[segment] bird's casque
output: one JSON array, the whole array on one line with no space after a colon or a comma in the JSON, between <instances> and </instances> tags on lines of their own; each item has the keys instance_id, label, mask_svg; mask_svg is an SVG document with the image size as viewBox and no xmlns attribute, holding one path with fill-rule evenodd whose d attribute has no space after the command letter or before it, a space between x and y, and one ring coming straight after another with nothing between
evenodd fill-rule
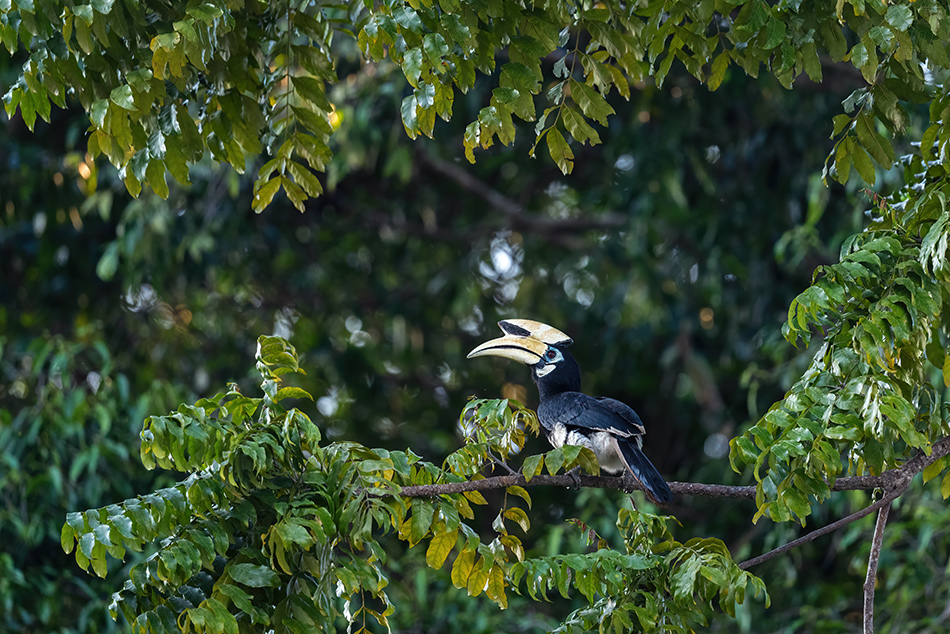
<instances>
[{"instance_id":1,"label":"bird's casque","mask_svg":"<svg viewBox=\"0 0 950 634\"><path fill-rule=\"evenodd\" d=\"M505 335L479 345L468 354L468 358L483 356L499 356L517 361L530 367L533 379L539 390L538 418L552 446L579 445L590 448L597 457L602 470L612 473L621 472L626 482L636 481L653 501L664 504L672 501L672 494L666 482L642 451L642 440L645 430L642 422L634 410L622 402L607 397L592 397L581 392L580 369L568 348L574 341L560 330L541 322L523 319L509 319L497 323Z\"/></svg>"}]
</instances>

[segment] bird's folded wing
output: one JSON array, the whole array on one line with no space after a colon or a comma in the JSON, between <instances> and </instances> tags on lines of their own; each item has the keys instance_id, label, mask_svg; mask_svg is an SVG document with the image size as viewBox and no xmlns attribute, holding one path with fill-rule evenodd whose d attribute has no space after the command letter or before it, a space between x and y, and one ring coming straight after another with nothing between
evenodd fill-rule
<instances>
[{"instance_id":1,"label":"bird's folded wing","mask_svg":"<svg viewBox=\"0 0 950 634\"><path fill-rule=\"evenodd\" d=\"M593 397L577 392L565 392L544 400L538 410L543 423L550 425L562 424L567 426L593 430L606 431L623 438L644 434L644 427L639 417L632 408L614 399Z\"/></svg>"}]
</instances>

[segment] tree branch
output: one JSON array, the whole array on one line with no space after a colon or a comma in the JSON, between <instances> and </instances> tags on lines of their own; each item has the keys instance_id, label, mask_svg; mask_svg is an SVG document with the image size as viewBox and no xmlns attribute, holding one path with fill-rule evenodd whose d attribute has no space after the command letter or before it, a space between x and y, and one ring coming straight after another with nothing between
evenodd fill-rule
<instances>
[{"instance_id":1,"label":"tree branch","mask_svg":"<svg viewBox=\"0 0 950 634\"><path fill-rule=\"evenodd\" d=\"M739 563L739 568L744 570L769 560L794 548L845 526L887 506L904 491L892 491L881 499L860 510L823 527L810 532L803 536L756 557Z\"/></svg>"},{"instance_id":2,"label":"tree branch","mask_svg":"<svg viewBox=\"0 0 950 634\"><path fill-rule=\"evenodd\" d=\"M615 229L623 226L628 222L624 216L613 213L602 214L591 218L575 218L559 219L542 217L526 213L520 204L476 177L467 170L455 164L435 157L425 152L419 152L418 157L421 163L433 171L456 182L461 188L481 198L498 211L505 215L511 228L517 230L530 229L535 232L539 232L551 235L561 234L570 236L579 231L589 229Z\"/></svg>"},{"instance_id":3,"label":"tree branch","mask_svg":"<svg viewBox=\"0 0 950 634\"><path fill-rule=\"evenodd\" d=\"M578 480L568 475L538 475L527 481L521 473L515 475L493 476L480 479L454 483L421 485L403 487L398 494L404 497L432 497L469 491L481 491L505 488L511 486L531 487L536 486L557 486L576 489ZM914 476L932 463L950 453L950 436L933 444L930 455L919 454L899 468L889 470L877 476L855 476L838 478L831 487L832 491L867 490L882 488L890 492L899 489L901 494ZM705 497L755 499L755 487L683 482L669 482L670 490L681 495L696 495ZM621 491L624 487L621 477L580 475L579 487L614 489ZM870 513L880 507L873 505L853 515L864 514L853 518L851 522Z\"/></svg>"},{"instance_id":4,"label":"tree branch","mask_svg":"<svg viewBox=\"0 0 950 634\"><path fill-rule=\"evenodd\" d=\"M581 475L577 479L567 474L535 476L528 481L522 474L516 475L494 476L481 479L454 483L408 486L402 488L398 495L405 497L434 497L438 495L460 493L468 491L481 491L505 488L512 486L528 487L541 486L558 486L568 488L582 487L624 490L622 477ZM670 482L669 486L673 492L685 495L699 495L709 497L725 497L755 499L755 486L732 486L713 484Z\"/></svg>"},{"instance_id":5,"label":"tree branch","mask_svg":"<svg viewBox=\"0 0 950 634\"><path fill-rule=\"evenodd\" d=\"M885 505L880 508L876 522L869 559L866 580L864 586L864 617L863 622L864 634L874 634L874 599L876 579L880 553L882 548L884 529L889 515L889 505Z\"/></svg>"}]
</instances>

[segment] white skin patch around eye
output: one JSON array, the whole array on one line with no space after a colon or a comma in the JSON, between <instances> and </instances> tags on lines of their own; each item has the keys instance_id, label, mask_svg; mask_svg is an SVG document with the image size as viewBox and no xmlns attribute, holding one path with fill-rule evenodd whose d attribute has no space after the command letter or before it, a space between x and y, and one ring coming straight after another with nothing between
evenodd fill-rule
<instances>
[{"instance_id":1,"label":"white skin patch around eye","mask_svg":"<svg viewBox=\"0 0 950 634\"><path fill-rule=\"evenodd\" d=\"M555 369L556 364L550 363L540 368L535 370L535 373L538 378L542 378Z\"/></svg>"}]
</instances>

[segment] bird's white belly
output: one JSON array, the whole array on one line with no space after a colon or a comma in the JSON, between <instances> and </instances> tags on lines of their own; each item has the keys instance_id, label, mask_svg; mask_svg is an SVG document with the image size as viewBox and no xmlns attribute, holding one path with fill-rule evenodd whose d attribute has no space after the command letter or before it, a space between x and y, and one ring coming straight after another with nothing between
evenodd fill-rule
<instances>
[{"instance_id":1,"label":"bird's white belly","mask_svg":"<svg viewBox=\"0 0 950 634\"><path fill-rule=\"evenodd\" d=\"M559 448L565 445L577 445L591 449L597 457L601 469L608 472L615 473L624 469L625 465L616 447L616 441L611 434L604 432L595 432L588 436L576 430L569 430L562 424L558 424L553 427L548 438L554 447Z\"/></svg>"}]
</instances>

